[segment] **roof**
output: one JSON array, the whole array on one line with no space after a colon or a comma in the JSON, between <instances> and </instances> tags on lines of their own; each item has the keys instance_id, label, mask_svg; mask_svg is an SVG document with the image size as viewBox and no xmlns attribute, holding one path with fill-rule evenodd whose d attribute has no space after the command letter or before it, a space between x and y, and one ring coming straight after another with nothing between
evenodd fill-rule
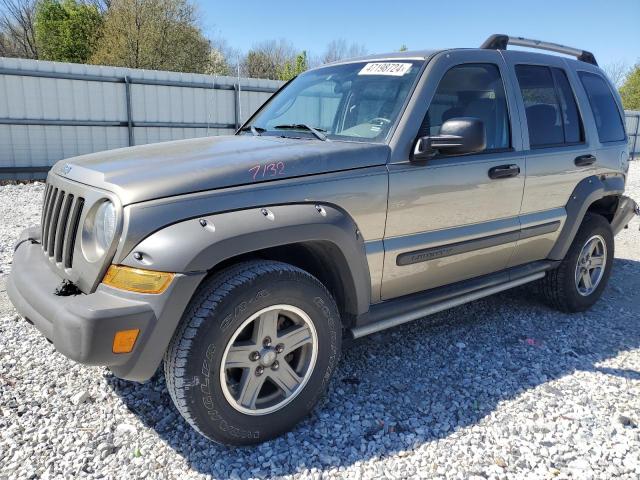
<instances>
[{"instance_id":1,"label":"roof","mask_svg":"<svg viewBox=\"0 0 640 480\"><path fill-rule=\"evenodd\" d=\"M553 52L571 56L580 61L598 66L594 55L588 51L554 43L520 37L509 36L502 34L493 34L480 47L480 49L487 50L494 50L507 51L508 45L512 45ZM445 51L442 49L437 50L424 50L395 52L371 55L337 61L321 66L344 64L375 60L425 60L440 52Z\"/></svg>"},{"instance_id":2,"label":"roof","mask_svg":"<svg viewBox=\"0 0 640 480\"><path fill-rule=\"evenodd\" d=\"M321 68L329 66L375 60L425 60L442 51L442 49L436 50L419 50L411 51L393 52L369 55L340 60L322 65L315 68Z\"/></svg>"}]
</instances>

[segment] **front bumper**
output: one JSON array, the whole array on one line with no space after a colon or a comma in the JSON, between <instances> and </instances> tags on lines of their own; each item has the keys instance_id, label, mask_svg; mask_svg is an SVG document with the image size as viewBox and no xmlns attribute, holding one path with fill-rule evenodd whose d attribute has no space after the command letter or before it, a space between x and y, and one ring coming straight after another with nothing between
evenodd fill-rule
<instances>
[{"instance_id":1,"label":"front bumper","mask_svg":"<svg viewBox=\"0 0 640 480\"><path fill-rule=\"evenodd\" d=\"M157 368L185 308L203 275L176 275L172 284L162 295L146 295L122 291L100 284L94 293L69 296L59 296L54 293L63 281L50 267L40 245L31 236L34 230L26 230L21 236L14 254L12 270L8 280L7 291L10 299L20 314L31 323L66 357L83 364L109 366L117 376L132 380L143 381L151 377ZM140 329L140 333L132 352L118 355L112 351L113 337L118 330Z\"/></svg>"}]
</instances>

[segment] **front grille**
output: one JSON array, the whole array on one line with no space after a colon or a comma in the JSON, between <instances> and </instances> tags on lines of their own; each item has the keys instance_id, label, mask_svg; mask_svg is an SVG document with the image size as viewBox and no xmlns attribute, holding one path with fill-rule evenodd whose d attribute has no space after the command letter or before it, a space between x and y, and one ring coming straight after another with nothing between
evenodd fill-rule
<instances>
[{"instance_id":1,"label":"front grille","mask_svg":"<svg viewBox=\"0 0 640 480\"><path fill-rule=\"evenodd\" d=\"M42 247L45 253L57 263L61 264L66 268L71 268L73 264L73 253L81 215L84 205L84 198L70 194L48 183L45 192L42 216Z\"/></svg>"}]
</instances>

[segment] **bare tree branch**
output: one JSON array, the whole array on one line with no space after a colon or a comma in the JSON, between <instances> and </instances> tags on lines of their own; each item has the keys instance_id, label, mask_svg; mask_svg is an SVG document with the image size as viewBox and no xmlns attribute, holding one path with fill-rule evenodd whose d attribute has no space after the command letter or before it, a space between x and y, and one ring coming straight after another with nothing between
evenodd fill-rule
<instances>
[{"instance_id":1,"label":"bare tree branch","mask_svg":"<svg viewBox=\"0 0 640 480\"><path fill-rule=\"evenodd\" d=\"M623 61L616 61L603 66L603 70L607 75L616 88L620 88L624 82L630 70L627 64Z\"/></svg>"},{"instance_id":2,"label":"bare tree branch","mask_svg":"<svg viewBox=\"0 0 640 480\"><path fill-rule=\"evenodd\" d=\"M321 63L329 63L345 59L363 56L367 54L367 50L363 45L356 43L347 44L346 40L341 38L330 42L327 46L325 51L321 58Z\"/></svg>"},{"instance_id":3,"label":"bare tree branch","mask_svg":"<svg viewBox=\"0 0 640 480\"><path fill-rule=\"evenodd\" d=\"M0 56L31 58L38 58L38 53L35 38L35 31L34 27L35 11L37 0L0 0Z\"/></svg>"}]
</instances>

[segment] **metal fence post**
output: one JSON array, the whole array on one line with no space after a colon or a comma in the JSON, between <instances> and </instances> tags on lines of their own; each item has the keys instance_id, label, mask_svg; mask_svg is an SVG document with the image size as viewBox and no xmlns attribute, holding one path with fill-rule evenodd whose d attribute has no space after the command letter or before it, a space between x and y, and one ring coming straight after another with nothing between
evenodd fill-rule
<instances>
[{"instance_id":1,"label":"metal fence post","mask_svg":"<svg viewBox=\"0 0 640 480\"><path fill-rule=\"evenodd\" d=\"M640 112L636 117L636 129L634 139L633 149L631 153L632 160L636 160L637 155L639 154L638 149L639 145L638 144L638 139L640 136Z\"/></svg>"},{"instance_id":2,"label":"metal fence post","mask_svg":"<svg viewBox=\"0 0 640 480\"><path fill-rule=\"evenodd\" d=\"M133 147L134 143L134 136L132 116L131 86L128 75L124 77L125 83L126 105L127 118L128 138L128 145Z\"/></svg>"},{"instance_id":3,"label":"metal fence post","mask_svg":"<svg viewBox=\"0 0 640 480\"><path fill-rule=\"evenodd\" d=\"M239 82L235 84L234 85L234 97L235 113L234 111L235 119L235 128L236 130L240 128L240 121L241 123L240 114L240 86Z\"/></svg>"}]
</instances>

